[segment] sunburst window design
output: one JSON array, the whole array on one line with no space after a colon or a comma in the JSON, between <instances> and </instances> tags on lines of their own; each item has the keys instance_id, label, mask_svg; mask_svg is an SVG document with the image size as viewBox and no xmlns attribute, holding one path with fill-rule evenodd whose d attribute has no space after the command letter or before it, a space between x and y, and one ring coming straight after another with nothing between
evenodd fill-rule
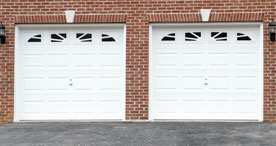
<instances>
[{"instance_id":1,"label":"sunburst window design","mask_svg":"<svg viewBox=\"0 0 276 146\"><path fill-rule=\"evenodd\" d=\"M76 37L79 41L80 42L92 42L92 34L90 33L78 33L77 32Z\"/></svg>"},{"instance_id":2,"label":"sunburst window design","mask_svg":"<svg viewBox=\"0 0 276 146\"><path fill-rule=\"evenodd\" d=\"M237 33L237 40L240 41L251 41L251 38L248 36L242 33Z\"/></svg>"},{"instance_id":3,"label":"sunburst window design","mask_svg":"<svg viewBox=\"0 0 276 146\"><path fill-rule=\"evenodd\" d=\"M185 34L185 41L198 41L199 38L201 38L201 32L188 32L186 33Z\"/></svg>"},{"instance_id":4,"label":"sunburst window design","mask_svg":"<svg viewBox=\"0 0 276 146\"><path fill-rule=\"evenodd\" d=\"M161 41L175 41L175 33L171 33L167 35L162 38Z\"/></svg>"},{"instance_id":5,"label":"sunburst window design","mask_svg":"<svg viewBox=\"0 0 276 146\"><path fill-rule=\"evenodd\" d=\"M116 40L112 37L107 34L102 34L102 42L115 42Z\"/></svg>"},{"instance_id":6,"label":"sunburst window design","mask_svg":"<svg viewBox=\"0 0 276 146\"><path fill-rule=\"evenodd\" d=\"M27 42L41 42L41 34L36 34L38 35L35 35L28 40Z\"/></svg>"},{"instance_id":7,"label":"sunburst window design","mask_svg":"<svg viewBox=\"0 0 276 146\"><path fill-rule=\"evenodd\" d=\"M227 33L225 32L211 32L211 37L216 41L227 41Z\"/></svg>"},{"instance_id":8,"label":"sunburst window design","mask_svg":"<svg viewBox=\"0 0 276 146\"><path fill-rule=\"evenodd\" d=\"M64 42L66 40L67 36L67 34L65 33L60 33L56 34L51 34L51 42Z\"/></svg>"}]
</instances>

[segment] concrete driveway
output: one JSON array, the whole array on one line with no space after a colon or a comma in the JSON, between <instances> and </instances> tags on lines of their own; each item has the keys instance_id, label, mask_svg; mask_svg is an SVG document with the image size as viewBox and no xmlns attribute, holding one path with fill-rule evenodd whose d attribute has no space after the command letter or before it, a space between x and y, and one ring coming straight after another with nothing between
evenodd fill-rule
<instances>
[{"instance_id":1,"label":"concrete driveway","mask_svg":"<svg viewBox=\"0 0 276 146\"><path fill-rule=\"evenodd\" d=\"M91 146L169 146L237 146L241 145L252 146L276 146L276 124L266 123L12 123L10 124L0 124L0 145L3 146Z\"/></svg>"}]
</instances>

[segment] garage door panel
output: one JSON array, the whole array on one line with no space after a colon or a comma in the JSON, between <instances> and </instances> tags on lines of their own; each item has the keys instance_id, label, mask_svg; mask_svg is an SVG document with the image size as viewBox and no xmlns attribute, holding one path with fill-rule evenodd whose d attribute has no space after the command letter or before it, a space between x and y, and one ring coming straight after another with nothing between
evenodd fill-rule
<instances>
[{"instance_id":1,"label":"garage door panel","mask_svg":"<svg viewBox=\"0 0 276 146\"><path fill-rule=\"evenodd\" d=\"M236 90L240 90L253 91L257 89L257 77L255 76L238 76L234 78L234 82L235 88Z\"/></svg>"},{"instance_id":2,"label":"garage door panel","mask_svg":"<svg viewBox=\"0 0 276 146\"><path fill-rule=\"evenodd\" d=\"M176 66L178 63L178 59L177 52L163 52L161 53L162 52L158 53L157 54L155 62L156 61L157 68L162 67L176 67Z\"/></svg>"},{"instance_id":3,"label":"garage door panel","mask_svg":"<svg viewBox=\"0 0 276 146\"><path fill-rule=\"evenodd\" d=\"M210 53L208 54L209 58L209 62L208 65L211 66L230 66L230 53L216 53L212 52L214 53Z\"/></svg>"},{"instance_id":4,"label":"garage door panel","mask_svg":"<svg viewBox=\"0 0 276 146\"><path fill-rule=\"evenodd\" d=\"M209 89L214 90L230 90L231 88L232 82L232 78L229 76L210 76L206 82L208 82L208 85Z\"/></svg>"},{"instance_id":5,"label":"garage door panel","mask_svg":"<svg viewBox=\"0 0 276 146\"><path fill-rule=\"evenodd\" d=\"M49 62L48 66L51 67L69 67L69 55L67 54L48 54L48 64Z\"/></svg>"},{"instance_id":6,"label":"garage door panel","mask_svg":"<svg viewBox=\"0 0 276 146\"><path fill-rule=\"evenodd\" d=\"M179 81L177 76L158 76L156 80L156 85L157 91L166 91L177 90L178 82Z\"/></svg>"},{"instance_id":7,"label":"garage door panel","mask_svg":"<svg viewBox=\"0 0 276 146\"><path fill-rule=\"evenodd\" d=\"M19 48L17 53L19 58L16 75L18 79L17 88L17 98L20 104L19 109L20 113L19 120L72 120L76 119L80 120L107 119L123 119L124 115L124 100L125 96L124 83L124 76L125 72L124 65L123 32L123 27L113 27L106 30L105 29L91 26L91 28L87 28L80 29L76 26L74 29L65 27L64 28L54 27L50 29L44 28L20 28L19 36L24 39L19 39Z\"/></svg>"},{"instance_id":8,"label":"garage door panel","mask_svg":"<svg viewBox=\"0 0 276 146\"><path fill-rule=\"evenodd\" d=\"M181 81L182 85L181 83L182 90L204 90L204 84L201 82L205 79L204 78L203 76L183 76Z\"/></svg>"},{"instance_id":9,"label":"garage door panel","mask_svg":"<svg viewBox=\"0 0 276 146\"><path fill-rule=\"evenodd\" d=\"M95 65L95 54L91 53L79 53L77 54L73 54L73 62L72 62L74 66L74 67L79 68L93 68Z\"/></svg>"},{"instance_id":10,"label":"garage door panel","mask_svg":"<svg viewBox=\"0 0 276 146\"><path fill-rule=\"evenodd\" d=\"M23 69L24 68L40 68L44 66L44 55L42 54L24 54L22 60Z\"/></svg>"},{"instance_id":11,"label":"garage door panel","mask_svg":"<svg viewBox=\"0 0 276 146\"><path fill-rule=\"evenodd\" d=\"M85 92L85 91L87 92L95 90L95 84L96 80L95 77L87 76L83 76L79 77L75 77L71 80L74 80L74 84L73 83L73 81L70 82L72 82L74 90L77 90L74 92Z\"/></svg>"},{"instance_id":12,"label":"garage door panel","mask_svg":"<svg viewBox=\"0 0 276 146\"><path fill-rule=\"evenodd\" d=\"M242 52L244 53L235 53L235 64L236 66L247 67L256 67L257 65L257 54L253 53L249 52L251 53Z\"/></svg>"},{"instance_id":13,"label":"garage door panel","mask_svg":"<svg viewBox=\"0 0 276 146\"><path fill-rule=\"evenodd\" d=\"M181 57L181 64L184 66L191 67L196 66L194 67L202 66L204 65L204 61L200 58L203 58L204 56L204 54L199 52L191 52L187 53L183 53Z\"/></svg>"},{"instance_id":14,"label":"garage door panel","mask_svg":"<svg viewBox=\"0 0 276 146\"><path fill-rule=\"evenodd\" d=\"M44 78L42 77L24 77L22 80L22 86L23 91L28 92L37 92L41 91L45 88L44 83Z\"/></svg>"},{"instance_id":15,"label":"garage door panel","mask_svg":"<svg viewBox=\"0 0 276 146\"><path fill-rule=\"evenodd\" d=\"M226 120L258 120L260 116L259 98L261 85L259 84L261 75L261 65L259 57L260 50L259 37L259 28L255 27L247 27L245 31L237 26L220 27L219 29L213 26L203 27L192 26L198 29L192 29L187 26L183 26L175 27L175 34L172 39L163 40L159 35L163 33L163 37L169 37L168 30L159 26L153 26L152 58L151 77L153 83L151 83L153 87L151 91L153 110L153 119L203 119ZM200 35L195 35L195 32L199 32Z\"/></svg>"}]
</instances>

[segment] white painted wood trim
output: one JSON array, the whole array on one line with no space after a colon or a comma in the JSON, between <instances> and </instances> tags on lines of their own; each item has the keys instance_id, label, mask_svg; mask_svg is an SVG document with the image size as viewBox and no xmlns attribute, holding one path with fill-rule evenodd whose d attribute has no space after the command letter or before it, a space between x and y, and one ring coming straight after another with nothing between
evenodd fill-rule
<instances>
[{"instance_id":1,"label":"white painted wood trim","mask_svg":"<svg viewBox=\"0 0 276 146\"><path fill-rule=\"evenodd\" d=\"M261 23L260 26L260 39L259 50L260 48L259 60L261 68L260 73L260 81L259 79L260 84L259 87L261 91L260 90L260 95L258 96L263 97L258 99L260 99L259 102L259 115L258 119L260 123L261 122L264 120L264 115L263 111L264 103L263 105L264 99L264 92L263 94L264 86L264 68L263 70L264 66L263 59L264 59L263 56L264 55L263 48L263 23Z\"/></svg>"},{"instance_id":2,"label":"white painted wood trim","mask_svg":"<svg viewBox=\"0 0 276 146\"><path fill-rule=\"evenodd\" d=\"M153 64L151 60L152 60L153 56L152 57L153 51L152 53L153 45L152 47L153 43L152 34L153 34L152 30L153 30L151 23L149 26L149 100L148 98L149 106L149 121L153 121L154 120L153 117L153 108L150 108L154 106L153 103L154 103L152 97L153 99L153 92L151 92L152 90L152 86L153 82L152 78L153 68L152 66Z\"/></svg>"},{"instance_id":3,"label":"white painted wood trim","mask_svg":"<svg viewBox=\"0 0 276 146\"><path fill-rule=\"evenodd\" d=\"M19 83L17 83L19 79L18 78L18 74L20 74L19 70L17 66L19 63L19 52L18 54L19 48L19 29L18 25L15 25L15 46L14 50L15 48L14 55L14 120L12 121L17 122L19 122L20 116L19 118L20 114L20 101L18 97L17 84Z\"/></svg>"},{"instance_id":4,"label":"white painted wood trim","mask_svg":"<svg viewBox=\"0 0 276 146\"><path fill-rule=\"evenodd\" d=\"M124 85L123 83L124 92L123 107L124 105L123 111L123 115L122 119L124 119L121 121L126 121L126 34L127 34L126 30L126 26L124 23L123 34L123 68L124 72L123 76L124 80L123 78Z\"/></svg>"}]
</instances>

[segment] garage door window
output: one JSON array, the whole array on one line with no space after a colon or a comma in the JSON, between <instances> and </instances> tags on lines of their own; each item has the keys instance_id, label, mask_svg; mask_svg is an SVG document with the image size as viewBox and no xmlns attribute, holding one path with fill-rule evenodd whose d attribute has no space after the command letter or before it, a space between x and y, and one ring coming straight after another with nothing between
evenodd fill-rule
<instances>
[{"instance_id":1,"label":"garage door window","mask_svg":"<svg viewBox=\"0 0 276 146\"><path fill-rule=\"evenodd\" d=\"M102 34L102 42L116 42L116 40L114 38L107 34Z\"/></svg>"},{"instance_id":2,"label":"garage door window","mask_svg":"<svg viewBox=\"0 0 276 146\"><path fill-rule=\"evenodd\" d=\"M251 41L251 38L243 33L237 33L237 40L240 41Z\"/></svg>"},{"instance_id":3,"label":"garage door window","mask_svg":"<svg viewBox=\"0 0 276 146\"><path fill-rule=\"evenodd\" d=\"M213 40L218 41L227 41L227 33L225 32L211 32L211 38L212 36Z\"/></svg>"},{"instance_id":4,"label":"garage door window","mask_svg":"<svg viewBox=\"0 0 276 146\"><path fill-rule=\"evenodd\" d=\"M28 40L28 42L41 42L41 34L36 34L38 35L35 35Z\"/></svg>"},{"instance_id":5,"label":"garage door window","mask_svg":"<svg viewBox=\"0 0 276 146\"><path fill-rule=\"evenodd\" d=\"M185 33L185 41L198 41L199 39L200 37L201 39L201 32L189 32Z\"/></svg>"},{"instance_id":6,"label":"garage door window","mask_svg":"<svg viewBox=\"0 0 276 146\"><path fill-rule=\"evenodd\" d=\"M175 41L175 33L171 33L165 36L161 39L162 42L167 41Z\"/></svg>"},{"instance_id":7,"label":"garage door window","mask_svg":"<svg viewBox=\"0 0 276 146\"><path fill-rule=\"evenodd\" d=\"M67 34L65 33L60 33L56 34L51 34L51 42L64 42L66 40L67 36Z\"/></svg>"},{"instance_id":8,"label":"garage door window","mask_svg":"<svg viewBox=\"0 0 276 146\"><path fill-rule=\"evenodd\" d=\"M76 37L79 43L80 42L92 42L92 34L90 33L76 33Z\"/></svg>"}]
</instances>

